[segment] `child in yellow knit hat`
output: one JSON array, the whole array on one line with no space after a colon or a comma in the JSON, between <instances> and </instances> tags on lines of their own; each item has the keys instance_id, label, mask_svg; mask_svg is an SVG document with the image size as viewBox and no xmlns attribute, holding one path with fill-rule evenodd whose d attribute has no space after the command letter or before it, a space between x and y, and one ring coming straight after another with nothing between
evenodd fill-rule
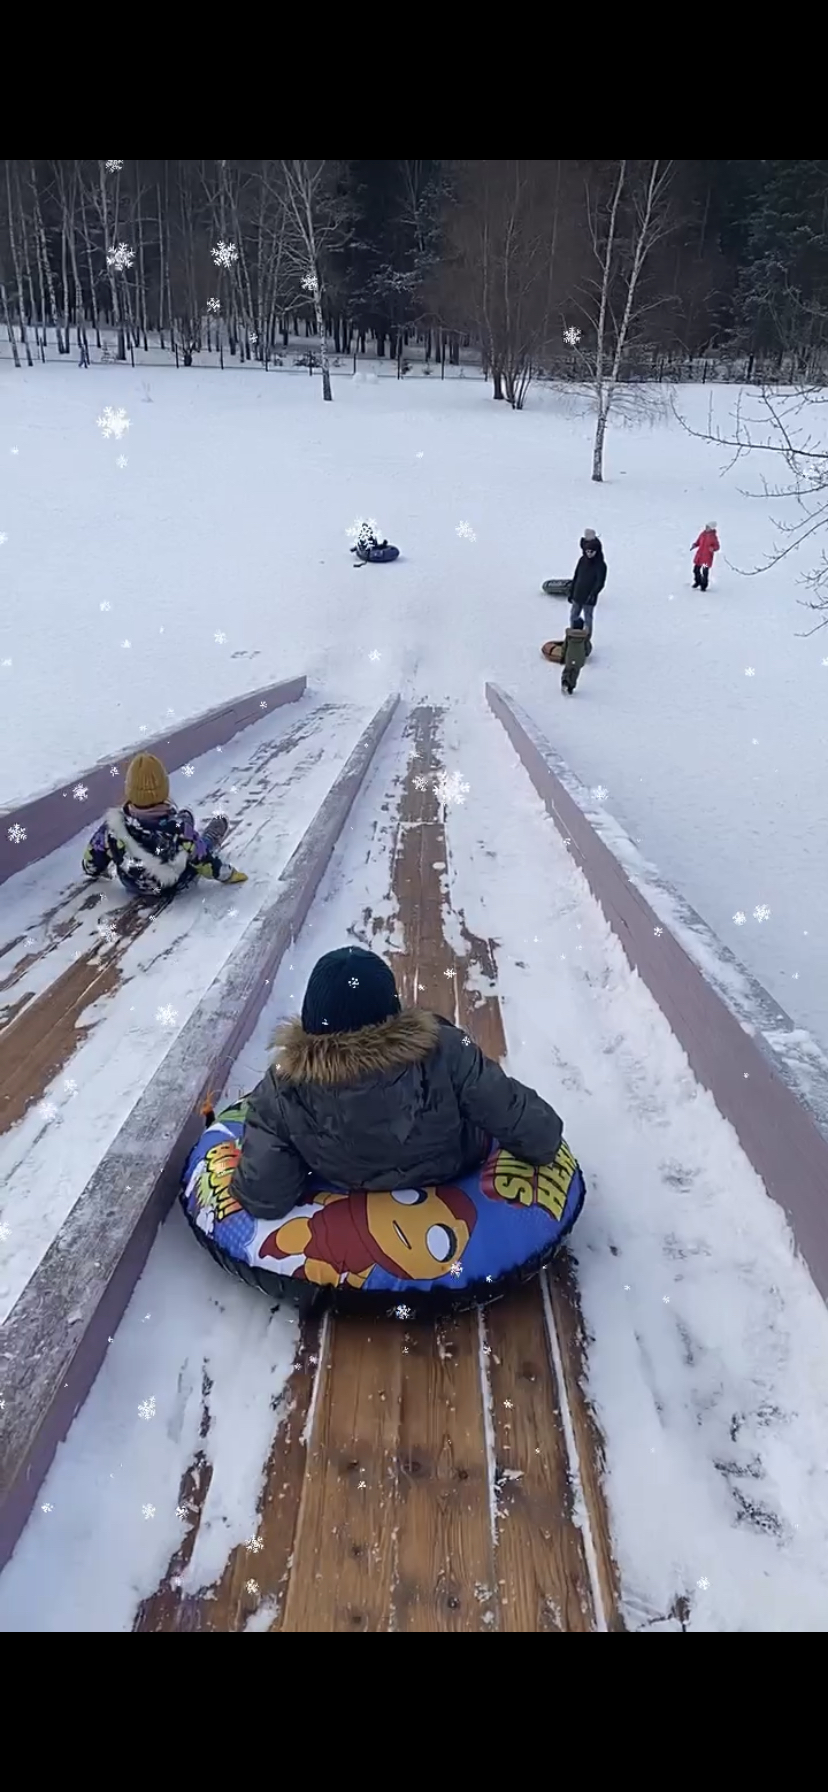
<instances>
[{"instance_id":1,"label":"child in yellow knit hat","mask_svg":"<svg viewBox=\"0 0 828 1792\"><path fill-rule=\"evenodd\" d=\"M88 877L99 877L113 865L123 886L134 896L159 897L178 889L198 875L229 883L246 882L246 875L219 858L218 849L229 827L227 817L215 816L202 831L197 831L192 811L178 808L169 799L169 777L162 762L153 753L141 752L132 759L126 773L123 807L110 809L88 844L82 858L82 869Z\"/></svg>"}]
</instances>

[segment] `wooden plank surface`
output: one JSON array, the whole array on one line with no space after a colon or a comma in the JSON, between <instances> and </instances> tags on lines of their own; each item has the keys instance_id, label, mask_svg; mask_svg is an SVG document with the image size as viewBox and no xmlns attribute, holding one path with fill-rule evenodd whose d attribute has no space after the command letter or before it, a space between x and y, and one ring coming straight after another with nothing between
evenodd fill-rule
<instances>
[{"instance_id":1,"label":"wooden plank surface","mask_svg":"<svg viewBox=\"0 0 828 1792\"><path fill-rule=\"evenodd\" d=\"M133 1629L140 1632L173 1631L239 1631L264 1601L272 1605L276 1622L283 1607L290 1570L307 1459L307 1424L320 1373L320 1323L309 1318L302 1330L295 1363L275 1416L274 1432L256 1526L250 1538L230 1552L224 1571L216 1584L196 1592L185 1591L182 1582L192 1555L214 1468L211 1458L209 1384L203 1389L202 1445L183 1476L178 1501L187 1513L187 1533L171 1560L158 1589L140 1605Z\"/></svg>"},{"instance_id":2,"label":"wooden plank surface","mask_svg":"<svg viewBox=\"0 0 828 1792\"><path fill-rule=\"evenodd\" d=\"M489 1466L475 1315L462 1315L450 1322L412 1323L405 1348L400 1433L399 1576L394 1627L401 1631L448 1631L485 1629L491 1624L492 1604L481 1595L494 1587ZM442 767L440 744L442 716L436 709L420 708L410 718L409 744L413 755L401 806L392 881L403 950L391 956L402 999L455 1018L454 958L445 938L447 846L434 777Z\"/></svg>"},{"instance_id":3,"label":"wooden plank surface","mask_svg":"<svg viewBox=\"0 0 828 1792\"><path fill-rule=\"evenodd\" d=\"M482 1317L486 1345L496 1463L497 1580L502 1629L509 1632L588 1631L597 1625L581 1531L576 1522L565 1431L555 1375L550 1361L540 1291L536 1280L488 1307Z\"/></svg>"},{"instance_id":4,"label":"wooden plank surface","mask_svg":"<svg viewBox=\"0 0 828 1792\"><path fill-rule=\"evenodd\" d=\"M488 1307L481 1317L483 1366L488 1378L494 1458L497 1593L501 1629L512 1632L592 1630L597 1622L582 1531L575 1521L575 1505L568 1448L557 1377L550 1358L541 1286L538 1279ZM496 995L497 971L495 943L474 935L461 916L461 931L467 954L457 971L458 1023L466 1027L489 1057L499 1062L506 1056L507 1046L500 1007Z\"/></svg>"},{"instance_id":5,"label":"wooden plank surface","mask_svg":"<svg viewBox=\"0 0 828 1792\"><path fill-rule=\"evenodd\" d=\"M580 1398L576 1378L560 1386L550 1352L541 1284L537 1281L486 1310L428 1323L399 1307L392 1318L330 1317L314 1365L315 1383L305 1380L299 1405L311 1437L300 1448L284 1426L277 1429L267 1470L261 1525L263 1571L254 1570L262 1599L279 1600L268 1628L296 1632L539 1632L584 1631L602 1627L582 1530L574 1520L579 1499L592 1525L605 1521L601 1479L572 1465L572 1437L584 1450L599 1442L586 1421L574 1423L561 1401ZM440 715L423 708L409 718L407 744L413 756L405 779L387 810L395 833L385 918L365 916L363 930L376 948L392 960L403 1000L435 1008L470 1028L488 1054L500 1059L507 1049L496 991L496 945L473 935L461 913L453 917L464 939L464 957L456 962L445 936L449 863L444 824L433 783L440 764ZM165 1605L148 1610L144 1628L241 1629L246 1621L242 1576L251 1570L236 1550L219 1585L207 1590L197 1621L180 1600L177 1619ZM279 1568L268 1545L266 1515L281 1500Z\"/></svg>"},{"instance_id":6,"label":"wooden plank surface","mask_svg":"<svg viewBox=\"0 0 828 1792\"><path fill-rule=\"evenodd\" d=\"M613 1552L605 1489L605 1462L603 1437L586 1390L588 1370L586 1333L578 1292L576 1263L565 1247L545 1272L544 1279L549 1297L547 1316L554 1323L560 1355L566 1396L577 1449L581 1488L589 1521L595 1571L607 1629L616 1633L625 1629L620 1610L620 1581Z\"/></svg>"},{"instance_id":7,"label":"wooden plank surface","mask_svg":"<svg viewBox=\"0 0 828 1792\"><path fill-rule=\"evenodd\" d=\"M465 1632L497 1628L490 1480L479 1359L477 1314L467 1312L451 1319L411 1326L405 1360L399 1447L399 1575L395 1605L395 1629L407 1632Z\"/></svg>"},{"instance_id":8,"label":"wooden plank surface","mask_svg":"<svg viewBox=\"0 0 828 1792\"><path fill-rule=\"evenodd\" d=\"M396 1505L403 1341L398 1329L380 1320L354 1317L344 1323L333 1321L308 1457L292 1566L280 1629L307 1632L372 1632L389 1628L396 1571L397 1527Z\"/></svg>"},{"instance_id":9,"label":"wooden plank surface","mask_svg":"<svg viewBox=\"0 0 828 1792\"><path fill-rule=\"evenodd\" d=\"M374 755L394 713L398 698L390 697L367 725L279 878L273 901L256 915L172 1045L163 1065L146 1087L5 1321L4 1342L8 1355L0 1429L0 1566L13 1550L56 1449L89 1390L106 1353L107 1339L123 1315L162 1219L177 1192L182 1165L201 1128L199 1109L205 1086L223 1087L262 1010L274 973L304 921Z\"/></svg>"}]
</instances>

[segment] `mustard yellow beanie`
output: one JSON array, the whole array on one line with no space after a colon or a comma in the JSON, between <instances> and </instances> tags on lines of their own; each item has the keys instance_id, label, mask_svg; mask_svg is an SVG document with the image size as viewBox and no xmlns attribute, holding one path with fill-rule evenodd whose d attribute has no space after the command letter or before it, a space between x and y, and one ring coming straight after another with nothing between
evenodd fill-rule
<instances>
[{"instance_id":1,"label":"mustard yellow beanie","mask_svg":"<svg viewBox=\"0 0 828 1792\"><path fill-rule=\"evenodd\" d=\"M125 782L125 801L139 808L148 808L165 803L169 798L169 777L161 761L151 753L141 752L134 757L128 766Z\"/></svg>"}]
</instances>

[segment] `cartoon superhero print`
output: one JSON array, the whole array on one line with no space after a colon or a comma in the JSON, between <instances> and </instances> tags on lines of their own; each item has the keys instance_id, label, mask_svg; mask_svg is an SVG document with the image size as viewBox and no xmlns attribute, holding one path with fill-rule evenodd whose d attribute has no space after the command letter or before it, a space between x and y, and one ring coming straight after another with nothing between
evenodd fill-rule
<instances>
[{"instance_id":1,"label":"cartoon superhero print","mask_svg":"<svg viewBox=\"0 0 828 1792\"><path fill-rule=\"evenodd\" d=\"M515 1206L544 1208L556 1222L563 1216L571 1183L578 1164L563 1140L552 1163L539 1167L526 1164L507 1151L498 1147L482 1168L480 1176L481 1192L489 1199L503 1201Z\"/></svg>"},{"instance_id":2,"label":"cartoon superhero print","mask_svg":"<svg viewBox=\"0 0 828 1792\"><path fill-rule=\"evenodd\" d=\"M362 1288L376 1266L395 1277L413 1281L430 1281L444 1277L458 1264L474 1230L477 1214L473 1200L463 1189L453 1186L320 1194L302 1215L291 1215L263 1240L258 1257L273 1259L276 1272L322 1285Z\"/></svg>"},{"instance_id":3,"label":"cartoon superhero print","mask_svg":"<svg viewBox=\"0 0 828 1792\"><path fill-rule=\"evenodd\" d=\"M228 1137L209 1147L198 1171L195 1189L195 1209L193 1217L199 1229L212 1236L215 1226L242 1211L240 1204L230 1193L230 1184L241 1154L240 1144L235 1138Z\"/></svg>"}]
</instances>

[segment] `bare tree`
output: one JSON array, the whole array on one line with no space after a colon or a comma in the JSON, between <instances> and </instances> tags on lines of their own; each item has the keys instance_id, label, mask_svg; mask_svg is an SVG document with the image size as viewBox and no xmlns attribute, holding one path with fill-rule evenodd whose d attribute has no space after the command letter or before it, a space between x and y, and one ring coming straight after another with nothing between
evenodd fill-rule
<instances>
[{"instance_id":1,"label":"bare tree","mask_svg":"<svg viewBox=\"0 0 828 1792\"><path fill-rule=\"evenodd\" d=\"M22 272L15 218L15 209L11 175L12 165L7 159L5 165L7 205L7 221L9 241L17 295L19 328L22 346L25 350L28 366L32 367L33 363L27 334Z\"/></svg>"},{"instance_id":2,"label":"bare tree","mask_svg":"<svg viewBox=\"0 0 828 1792\"><path fill-rule=\"evenodd\" d=\"M566 273L559 260L562 174L560 162L489 159L455 164L453 188L445 219L448 252L437 276L435 305L445 325L472 333L480 342L485 368L492 380L494 399L508 398L514 409L522 409L531 379L545 358L549 322L561 277Z\"/></svg>"},{"instance_id":3,"label":"bare tree","mask_svg":"<svg viewBox=\"0 0 828 1792\"><path fill-rule=\"evenodd\" d=\"M727 450L730 456L722 470L727 471L750 454L771 455L786 468L787 478L770 481L760 474L760 490L746 491L745 495L775 503L788 502L796 506L793 517L773 517L778 542L771 553L756 567L736 569L751 577L778 565L816 537L820 550L818 562L802 575L801 582L811 595L804 603L818 617L811 632L828 626L828 459L825 427L828 393L823 387L803 386L792 392L776 393L765 387L750 395L741 394L734 409L732 431L726 432L713 423L711 402L706 431L694 430L676 410L679 422L688 434ZM760 408L757 414L746 414L746 405L756 403Z\"/></svg>"},{"instance_id":4,"label":"bare tree","mask_svg":"<svg viewBox=\"0 0 828 1792\"><path fill-rule=\"evenodd\" d=\"M330 370L324 312L325 279L328 257L348 240L349 210L347 199L338 191L338 170L336 164L326 160L281 160L285 209L290 227L285 245L286 255L313 304L320 349L323 401L332 401Z\"/></svg>"},{"instance_id":5,"label":"bare tree","mask_svg":"<svg viewBox=\"0 0 828 1792\"><path fill-rule=\"evenodd\" d=\"M596 397L596 427L593 447L592 480L602 482L604 446L608 419L616 397L624 352L636 324L650 307L641 287L642 272L653 249L673 226L667 198L673 163L653 160L639 172L625 159L618 161L607 193L596 195L587 181L586 196L588 230L599 274L590 280L580 306L590 325L586 342L577 350Z\"/></svg>"}]
</instances>

